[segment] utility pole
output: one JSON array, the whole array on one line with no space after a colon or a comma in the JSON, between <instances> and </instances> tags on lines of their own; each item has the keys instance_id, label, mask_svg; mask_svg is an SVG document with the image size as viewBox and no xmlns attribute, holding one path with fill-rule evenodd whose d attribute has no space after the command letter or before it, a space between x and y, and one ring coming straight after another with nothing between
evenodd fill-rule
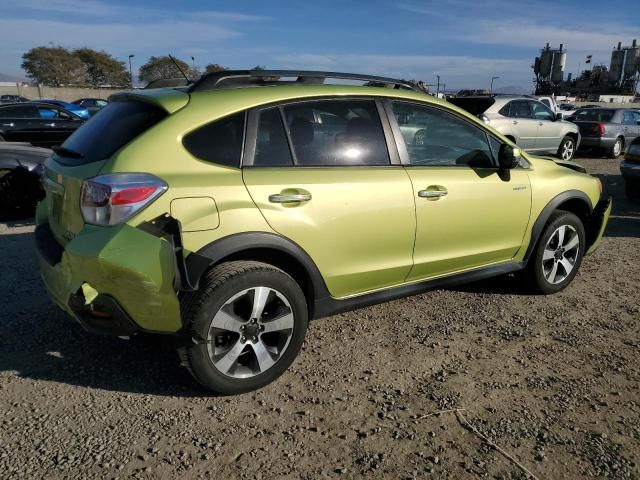
<instances>
[{"instance_id":1,"label":"utility pole","mask_svg":"<svg viewBox=\"0 0 640 480\"><path fill-rule=\"evenodd\" d=\"M195 74L196 69L195 58L194 56L191 56L192 62L192 67Z\"/></svg>"},{"instance_id":2,"label":"utility pole","mask_svg":"<svg viewBox=\"0 0 640 480\"><path fill-rule=\"evenodd\" d=\"M133 88L133 83L132 66L132 58L136 56L133 54L131 54L128 56L129 64L130 78L131 88Z\"/></svg>"},{"instance_id":3,"label":"utility pole","mask_svg":"<svg viewBox=\"0 0 640 480\"><path fill-rule=\"evenodd\" d=\"M491 80L490 89L490 94L492 94L493 90L493 86L494 80L496 80L500 78L499 76L492 76Z\"/></svg>"},{"instance_id":4,"label":"utility pole","mask_svg":"<svg viewBox=\"0 0 640 480\"><path fill-rule=\"evenodd\" d=\"M440 96L439 95L440 85L440 77L441 76L437 75L437 86L436 97Z\"/></svg>"}]
</instances>

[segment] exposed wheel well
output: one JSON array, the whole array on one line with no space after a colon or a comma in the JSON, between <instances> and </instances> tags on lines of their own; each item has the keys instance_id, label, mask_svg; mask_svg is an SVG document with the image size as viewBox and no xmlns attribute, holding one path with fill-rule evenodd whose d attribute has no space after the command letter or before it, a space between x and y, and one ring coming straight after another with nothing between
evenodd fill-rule
<instances>
[{"instance_id":1,"label":"exposed wheel well","mask_svg":"<svg viewBox=\"0 0 640 480\"><path fill-rule=\"evenodd\" d=\"M576 215L582 222L585 229L588 225L589 220L590 216L590 209L588 205L583 200L574 198L575 199L570 199L562 203L558 206L556 210L562 210L567 211Z\"/></svg>"},{"instance_id":2,"label":"exposed wheel well","mask_svg":"<svg viewBox=\"0 0 640 480\"><path fill-rule=\"evenodd\" d=\"M243 260L249 260L262 262L276 267L282 270L291 276L298 284L305 295L307 306L309 313L309 318L313 318L313 312L315 297L313 281L305 268L295 257L277 249L263 248L252 248L231 254L221 259L209 268L211 268L216 265L230 261Z\"/></svg>"},{"instance_id":3,"label":"exposed wheel well","mask_svg":"<svg viewBox=\"0 0 640 480\"><path fill-rule=\"evenodd\" d=\"M578 138L578 134L576 133L570 132L565 135L566 137L570 137L577 143Z\"/></svg>"}]
</instances>

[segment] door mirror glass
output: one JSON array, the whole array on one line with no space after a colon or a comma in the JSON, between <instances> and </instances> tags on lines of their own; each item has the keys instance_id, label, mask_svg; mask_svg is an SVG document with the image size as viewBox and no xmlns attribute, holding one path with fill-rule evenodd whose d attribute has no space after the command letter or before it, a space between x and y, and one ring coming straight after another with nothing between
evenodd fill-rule
<instances>
[{"instance_id":1,"label":"door mirror glass","mask_svg":"<svg viewBox=\"0 0 640 480\"><path fill-rule=\"evenodd\" d=\"M499 165L500 169L505 170L509 170L514 168L518 165L520 157L520 150L511 146L506 144L502 144L500 148L498 157Z\"/></svg>"},{"instance_id":2,"label":"door mirror glass","mask_svg":"<svg viewBox=\"0 0 640 480\"><path fill-rule=\"evenodd\" d=\"M563 117L562 113L556 113L555 118L557 120L562 120L563 118Z\"/></svg>"}]
</instances>

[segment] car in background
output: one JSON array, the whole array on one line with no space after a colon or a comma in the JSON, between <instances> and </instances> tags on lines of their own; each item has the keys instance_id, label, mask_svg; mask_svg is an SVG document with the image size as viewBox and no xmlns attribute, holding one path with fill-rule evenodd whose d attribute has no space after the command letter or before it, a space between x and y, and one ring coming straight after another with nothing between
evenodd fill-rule
<instances>
[{"instance_id":1,"label":"car in background","mask_svg":"<svg viewBox=\"0 0 640 480\"><path fill-rule=\"evenodd\" d=\"M0 95L0 104L9 103L14 103L29 102L30 100L24 97L19 95L14 95L7 94L3 95Z\"/></svg>"},{"instance_id":2,"label":"car in background","mask_svg":"<svg viewBox=\"0 0 640 480\"><path fill-rule=\"evenodd\" d=\"M509 95L495 95L491 96L463 97L449 98L450 102L476 116L512 141L525 151L535 153L551 153L563 160L572 160L580 143L580 134L577 126L560 118L559 114L555 114L545 105L532 97Z\"/></svg>"},{"instance_id":3,"label":"car in background","mask_svg":"<svg viewBox=\"0 0 640 480\"><path fill-rule=\"evenodd\" d=\"M43 165L46 159L51 155L52 151L46 148L36 147L23 143L1 142L0 147L0 220L11 219L21 219L33 216L37 203L45 196L40 180L44 170Z\"/></svg>"},{"instance_id":4,"label":"car in background","mask_svg":"<svg viewBox=\"0 0 640 480\"><path fill-rule=\"evenodd\" d=\"M563 119L566 119L574 114L578 107L572 104L560 104L558 105L559 111L562 115Z\"/></svg>"},{"instance_id":5,"label":"car in background","mask_svg":"<svg viewBox=\"0 0 640 480\"><path fill-rule=\"evenodd\" d=\"M76 105L80 107L85 108L88 110L90 116L92 116L109 103L108 100L97 98L82 98L72 102L72 104Z\"/></svg>"},{"instance_id":6,"label":"car in background","mask_svg":"<svg viewBox=\"0 0 640 480\"><path fill-rule=\"evenodd\" d=\"M14 104L0 105L0 141L13 142L26 142L36 146L50 147L62 144L77 128L83 124L84 119L74 113L56 105L37 102L27 102Z\"/></svg>"},{"instance_id":7,"label":"car in background","mask_svg":"<svg viewBox=\"0 0 640 480\"><path fill-rule=\"evenodd\" d=\"M89 111L87 108L71 103L59 100L38 100L33 103L45 103L51 105L56 105L64 109L73 113L79 117L87 120L90 116Z\"/></svg>"},{"instance_id":8,"label":"car in background","mask_svg":"<svg viewBox=\"0 0 640 480\"><path fill-rule=\"evenodd\" d=\"M621 174L625 182L625 192L628 199L633 200L640 199L640 136L629 144L624 159L620 165Z\"/></svg>"},{"instance_id":9,"label":"car in background","mask_svg":"<svg viewBox=\"0 0 640 480\"><path fill-rule=\"evenodd\" d=\"M624 152L625 146L629 144L640 135L640 111L635 109L615 108L599 108L580 109L567 119L579 127L582 138L581 148L589 148L604 152L609 158L616 159Z\"/></svg>"}]
</instances>

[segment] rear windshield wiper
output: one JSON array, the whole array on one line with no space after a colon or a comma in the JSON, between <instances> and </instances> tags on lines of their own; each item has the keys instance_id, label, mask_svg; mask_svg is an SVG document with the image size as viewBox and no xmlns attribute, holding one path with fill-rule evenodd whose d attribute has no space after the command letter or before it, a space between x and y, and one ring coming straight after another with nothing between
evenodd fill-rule
<instances>
[{"instance_id":1,"label":"rear windshield wiper","mask_svg":"<svg viewBox=\"0 0 640 480\"><path fill-rule=\"evenodd\" d=\"M51 149L57 154L65 157L81 159L85 157L84 155L74 150L69 149L61 146L55 146Z\"/></svg>"}]
</instances>

